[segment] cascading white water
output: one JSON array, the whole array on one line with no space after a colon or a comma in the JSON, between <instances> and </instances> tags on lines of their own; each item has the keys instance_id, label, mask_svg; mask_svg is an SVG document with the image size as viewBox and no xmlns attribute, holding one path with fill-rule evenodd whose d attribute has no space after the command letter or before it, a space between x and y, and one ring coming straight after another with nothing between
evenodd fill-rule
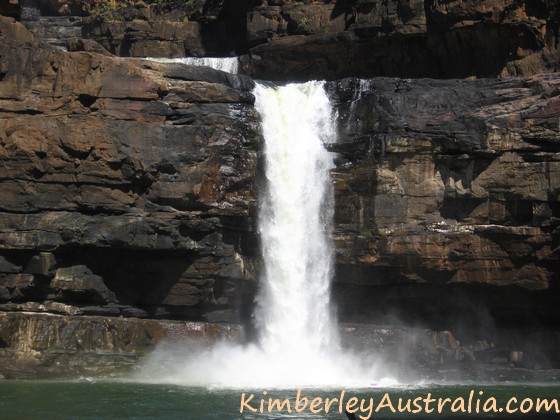
<instances>
[{"instance_id":1,"label":"cascading white water","mask_svg":"<svg viewBox=\"0 0 560 420\"><path fill-rule=\"evenodd\" d=\"M362 120L356 116L357 105L362 99L364 95L371 90L373 79L358 79L354 89L354 93L353 98L350 105L349 114L347 119L347 123L346 127L347 131L352 132L359 132L362 127Z\"/></svg>"},{"instance_id":2,"label":"cascading white water","mask_svg":"<svg viewBox=\"0 0 560 420\"><path fill-rule=\"evenodd\" d=\"M324 148L324 143L335 141L334 115L322 82L309 82L304 84L291 84L276 88L258 84L254 91L256 108L261 116L264 139L266 185L259 217L259 229L262 240L264 267L255 315L259 334L258 343L243 347L223 343L211 349L191 352L178 364L175 358L170 367L171 373L165 374L161 364L170 361L169 354L156 353L151 360L159 382L173 382L192 385L212 385L222 387L242 387L289 388L307 386L370 386L374 380L374 368L341 349L330 305L330 287L333 253L330 237L334 205L330 170L334 167L333 156Z\"/></svg>"},{"instance_id":3,"label":"cascading white water","mask_svg":"<svg viewBox=\"0 0 560 420\"><path fill-rule=\"evenodd\" d=\"M322 143L334 141L335 135L334 120L328 98L321 82L309 82L305 84L291 84L275 89L259 85L255 88L256 107L262 118L267 185L260 216L260 231L263 247L265 271L258 301L257 320L263 352L271 355L276 353L313 354L338 349L338 342L330 307L330 283L333 253L330 239L333 211L333 194L329 171L334 167L332 155L327 151Z\"/></svg>"},{"instance_id":4,"label":"cascading white water","mask_svg":"<svg viewBox=\"0 0 560 420\"><path fill-rule=\"evenodd\" d=\"M238 74L239 62L239 57L202 57L200 58L196 57L174 58L165 58L147 57L148 60L164 63L180 63L197 66L205 66L234 74Z\"/></svg>"}]
</instances>

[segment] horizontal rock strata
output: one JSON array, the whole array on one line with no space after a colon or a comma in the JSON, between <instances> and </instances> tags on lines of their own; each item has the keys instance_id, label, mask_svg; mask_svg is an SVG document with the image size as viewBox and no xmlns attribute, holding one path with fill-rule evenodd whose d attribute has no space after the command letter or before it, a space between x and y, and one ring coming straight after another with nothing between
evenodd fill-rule
<instances>
[{"instance_id":1,"label":"horizontal rock strata","mask_svg":"<svg viewBox=\"0 0 560 420\"><path fill-rule=\"evenodd\" d=\"M159 11L156 7L136 6L121 7L90 19L84 29L84 35L98 41L114 54L129 56L224 56L245 54L243 71L258 79L279 80L339 79L345 77L372 77L377 76L451 78L475 76L490 77L501 75L530 75L559 70L560 11L554 2L534 1L453 1L425 0L399 1L355 0L297 2L288 0L258 2L248 1L215 3L193 1L189 10Z\"/></svg>"},{"instance_id":2,"label":"horizontal rock strata","mask_svg":"<svg viewBox=\"0 0 560 420\"><path fill-rule=\"evenodd\" d=\"M254 222L256 157L260 137L251 91L254 82L245 77L179 65L119 59L88 52L67 53L40 46L20 24L0 17L0 221L0 307L7 310L33 310L43 306L56 313L164 317L229 319L254 282L253 258L255 254Z\"/></svg>"},{"instance_id":3,"label":"horizontal rock strata","mask_svg":"<svg viewBox=\"0 0 560 420\"><path fill-rule=\"evenodd\" d=\"M337 103L341 135L340 142L329 147L340 154L334 177L336 194L335 237L337 252L337 294L341 306L362 319L368 313L387 319L403 316L410 322L434 322L447 328L460 323L482 328L495 323L509 326L555 324L560 248L560 78L556 74L526 79L453 81L385 79L361 80L349 79L329 84L331 95ZM350 302L359 305L351 311Z\"/></svg>"},{"instance_id":4,"label":"horizontal rock strata","mask_svg":"<svg viewBox=\"0 0 560 420\"><path fill-rule=\"evenodd\" d=\"M185 342L190 344L209 345L219 340L242 341L242 333L239 326L163 320L146 320L134 318L118 318L91 316L85 317L62 315L45 315L29 313L8 313L0 312L0 375L4 378L16 379L37 378L75 378L81 376L105 376L130 374L133 367L153 349L155 345L165 339Z\"/></svg>"},{"instance_id":5,"label":"horizontal rock strata","mask_svg":"<svg viewBox=\"0 0 560 420\"><path fill-rule=\"evenodd\" d=\"M137 368L157 344L176 353L183 351L186 358L190 349L209 347L220 341L242 344L246 339L241 325L203 323L197 322L90 316L48 315L27 312L11 313L0 312L0 377L10 379L100 377L116 377L138 373ZM419 328L373 326L361 324L340 324L340 333L345 346L356 352L374 353L386 369L391 369L394 376L407 380L416 380L419 374L430 379L497 381L507 380L552 381L560 379L559 371L550 369L558 365L555 358L558 333L529 332L523 335L518 331L505 331L489 340L480 340L468 343L459 341L450 331L437 332ZM158 364L157 370L166 368Z\"/></svg>"},{"instance_id":6,"label":"horizontal rock strata","mask_svg":"<svg viewBox=\"0 0 560 420\"><path fill-rule=\"evenodd\" d=\"M553 3L517 1L392 1L349 1L313 2L309 5L281 1L275 6L255 7L248 16L248 37L261 42L251 50L246 60L246 71L258 78L280 80L339 79L345 77L371 77L375 76L453 78L474 76L481 77L494 77L500 75L529 75L558 70L559 11Z\"/></svg>"}]
</instances>

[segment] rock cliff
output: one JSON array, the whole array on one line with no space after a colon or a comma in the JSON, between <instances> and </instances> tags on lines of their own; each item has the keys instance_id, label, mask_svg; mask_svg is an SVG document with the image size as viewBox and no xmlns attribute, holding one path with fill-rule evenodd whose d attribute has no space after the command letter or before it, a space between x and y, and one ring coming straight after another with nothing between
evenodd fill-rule
<instances>
[{"instance_id":1,"label":"rock cliff","mask_svg":"<svg viewBox=\"0 0 560 420\"><path fill-rule=\"evenodd\" d=\"M556 324L556 310L560 241L560 125L560 78L556 74L524 79L455 80L451 81L386 79L359 80L348 79L328 84L331 94L337 104L341 136L338 143L329 147L340 154L334 177L336 192L335 238L337 251L337 293L342 311L355 317L383 319L400 318L414 324L428 323L443 328L462 327L476 329L499 326L531 327ZM353 311L350 303L360 303Z\"/></svg>"},{"instance_id":2,"label":"rock cliff","mask_svg":"<svg viewBox=\"0 0 560 420\"><path fill-rule=\"evenodd\" d=\"M147 57L222 56L243 55L243 72L259 79L279 80L340 79L346 77L420 77L443 78L514 76L526 76L559 70L560 9L555 1L501 0L399 0L389 1L367 0L309 0L301 2L290 0L237 0L223 1L207 0L117 1L114 5L107 0L18 0L21 8L21 18L34 33L59 45L65 44L81 30L83 37L97 41L112 53L121 56ZM17 8L12 4L0 12L17 16Z\"/></svg>"},{"instance_id":3,"label":"rock cliff","mask_svg":"<svg viewBox=\"0 0 560 420\"><path fill-rule=\"evenodd\" d=\"M247 25L249 38L260 42L248 52L246 70L255 77L275 80L338 79L349 76L366 78L374 76L452 78L475 76L480 77L495 77L499 75L530 75L558 69L559 12L554 2L538 1L534 2L510 0L504 1L451 1L429 0L366 1L341 0L332 2L315 1L305 4L279 1L274 5L255 7L249 17Z\"/></svg>"},{"instance_id":4,"label":"rock cliff","mask_svg":"<svg viewBox=\"0 0 560 420\"><path fill-rule=\"evenodd\" d=\"M555 2L540 0L479 1L399 0L386 2L374 0L319 0L299 2L288 0L246 1L191 1L190 7L177 11L142 5L131 5L113 10L89 19L84 28L84 35L96 40L117 55L135 56L244 55L244 71L255 78L273 80L339 79L345 77L372 77L377 76L451 78L475 76L490 77L501 75L529 75L558 70L560 11Z\"/></svg>"},{"instance_id":5,"label":"rock cliff","mask_svg":"<svg viewBox=\"0 0 560 420\"><path fill-rule=\"evenodd\" d=\"M38 44L22 25L1 17L0 40L0 181L2 186L0 204L0 309L76 314L233 320L232 313L254 283L255 236L254 232L255 188L259 134L251 90L254 83L247 77L180 65L118 59L88 52L65 53Z\"/></svg>"},{"instance_id":6,"label":"rock cliff","mask_svg":"<svg viewBox=\"0 0 560 420\"><path fill-rule=\"evenodd\" d=\"M128 6L88 20L84 33L102 44L110 53L91 40L77 40L71 49L87 50L66 53L41 43L19 23L0 16L0 331L0 374L23 377L57 375L56 363L74 363L72 373L87 374L89 364L98 364L104 373L134 362L164 336L181 329L216 328L205 335L229 334L228 327L188 322L248 322L260 266L255 221L258 190L260 134L251 91L253 80L209 69L115 57L111 55L227 55L246 52L243 63L246 74L280 80L356 76L429 76L433 78L522 75L516 78L453 80L378 78L366 80L350 78L326 84L338 112L339 142L327 146L339 155L333 175L336 197L335 229L336 271L333 296L341 321L391 325L390 330L362 325L344 326L348 342L393 353L405 342L409 358L430 367L474 361L540 367L560 366L557 312L560 233L560 76L549 72L558 68L558 10L553 2L506 2L312 2L308 4L269 1L267 5L231 2L198 4L190 11L155 13L152 7Z\"/></svg>"}]
</instances>

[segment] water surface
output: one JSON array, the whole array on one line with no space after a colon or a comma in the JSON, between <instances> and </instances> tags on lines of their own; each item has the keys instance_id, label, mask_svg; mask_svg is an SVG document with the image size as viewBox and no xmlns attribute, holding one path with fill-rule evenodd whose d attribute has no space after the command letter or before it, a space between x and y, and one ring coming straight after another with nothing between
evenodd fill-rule
<instances>
[{"instance_id":1,"label":"water surface","mask_svg":"<svg viewBox=\"0 0 560 420\"><path fill-rule=\"evenodd\" d=\"M243 390L177 386L91 380L69 381L25 381L3 380L0 384L0 419L157 419L276 419L280 418L297 419L346 419L345 413L340 414L334 404L330 413L311 414L308 409L301 413L272 412L240 414L241 392L254 393L255 397L251 402L257 409L263 390L259 389ZM513 396L520 401L525 398L558 398L560 394L560 385L523 385L517 384L487 385L431 385L353 390L345 389L345 398L355 397L368 399L373 398L376 405L387 391L395 404L399 397L407 399L431 393L434 397L450 398L468 397L470 391L483 392L483 397L494 396L501 405ZM394 414L384 409L371 417L376 419L391 418L469 418L476 417L475 413L438 415L430 414ZM342 389L303 389L301 395L307 397L335 398L340 396ZM289 398L293 404L296 394L296 390L268 390L268 396L275 398ZM528 413L524 415L485 415L480 417L491 418L544 418L543 414Z\"/></svg>"}]
</instances>

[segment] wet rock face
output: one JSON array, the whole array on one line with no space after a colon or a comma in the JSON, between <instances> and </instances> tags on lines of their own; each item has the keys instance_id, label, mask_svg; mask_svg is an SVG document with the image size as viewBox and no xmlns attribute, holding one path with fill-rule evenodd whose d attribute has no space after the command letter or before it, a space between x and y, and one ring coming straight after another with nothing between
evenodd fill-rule
<instances>
[{"instance_id":1,"label":"wet rock face","mask_svg":"<svg viewBox=\"0 0 560 420\"><path fill-rule=\"evenodd\" d=\"M50 315L10 313L0 312L0 375L5 378L73 378L83 375L101 375L124 371L129 368L151 349L166 334L159 322L134 319L104 318L98 317L77 317Z\"/></svg>"},{"instance_id":2,"label":"wet rock face","mask_svg":"<svg viewBox=\"0 0 560 420\"><path fill-rule=\"evenodd\" d=\"M384 79L364 80L349 79L329 84L329 90L338 107L340 139L329 148L339 153L337 168L333 174L336 194L335 237L337 252L336 296L348 316L376 316L426 320L446 327L458 320L480 326L491 324L535 324L554 321L554 303L557 293L560 235L560 166L559 153L560 81L555 74L531 79L453 81ZM356 299L363 303L354 312L348 304Z\"/></svg>"},{"instance_id":3,"label":"wet rock face","mask_svg":"<svg viewBox=\"0 0 560 420\"><path fill-rule=\"evenodd\" d=\"M340 334L344 345L356 352L369 352L373 351L381 365L395 377L402 381L417 382L420 378L438 381L447 380L466 381L514 381L545 382L557 380L560 366L556 343L559 333L550 331L536 331L529 329L504 329L484 339L474 339L460 340L449 331L436 331L420 328L397 326L388 327L369 324L340 324Z\"/></svg>"},{"instance_id":4,"label":"wet rock face","mask_svg":"<svg viewBox=\"0 0 560 420\"><path fill-rule=\"evenodd\" d=\"M162 351L171 350L168 357L172 357L180 348L186 358L193 349L209 348L219 342L244 343L247 338L239 325L99 316L80 316L28 313L0 312L0 377L11 379L99 377L121 377L138 371L143 359L157 346ZM394 376L402 380L417 381L419 377L437 380L446 379L483 381L534 381L545 382L558 380L558 370L544 371L540 369L557 369L560 365L557 348L558 333L526 330L505 330L485 340L460 341L450 332L398 326L386 327L367 324L346 324L338 326L344 347L356 352L373 353Z\"/></svg>"},{"instance_id":5,"label":"wet rock face","mask_svg":"<svg viewBox=\"0 0 560 420\"><path fill-rule=\"evenodd\" d=\"M216 310L222 319L235 319L231 311L241 303L245 292L253 290L255 245L254 225L257 152L260 137L251 91L254 82L245 77L180 65L118 59L89 52L66 53L39 46L31 35L18 23L0 17L0 183L0 307L11 310L45 310L59 313L192 318L201 319Z\"/></svg>"}]
</instances>

